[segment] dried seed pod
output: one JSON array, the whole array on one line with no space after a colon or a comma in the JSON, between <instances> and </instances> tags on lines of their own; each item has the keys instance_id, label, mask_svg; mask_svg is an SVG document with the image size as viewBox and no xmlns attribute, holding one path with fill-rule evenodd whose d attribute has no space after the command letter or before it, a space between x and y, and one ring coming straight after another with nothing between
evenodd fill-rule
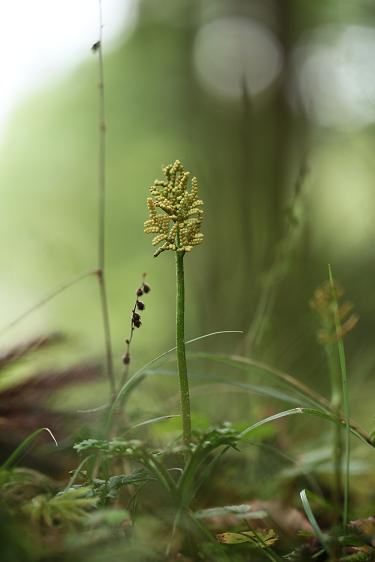
<instances>
[{"instance_id":1,"label":"dried seed pod","mask_svg":"<svg viewBox=\"0 0 375 562\"><path fill-rule=\"evenodd\" d=\"M136 307L137 305L138 310L143 310L145 309L145 305L143 301L137 300Z\"/></svg>"},{"instance_id":2,"label":"dried seed pod","mask_svg":"<svg viewBox=\"0 0 375 562\"><path fill-rule=\"evenodd\" d=\"M145 283L143 283L143 290L145 294L149 293L151 290L151 288L149 284Z\"/></svg>"},{"instance_id":3,"label":"dried seed pod","mask_svg":"<svg viewBox=\"0 0 375 562\"><path fill-rule=\"evenodd\" d=\"M122 360L125 365L128 365L130 362L130 356L128 352L123 356Z\"/></svg>"}]
</instances>

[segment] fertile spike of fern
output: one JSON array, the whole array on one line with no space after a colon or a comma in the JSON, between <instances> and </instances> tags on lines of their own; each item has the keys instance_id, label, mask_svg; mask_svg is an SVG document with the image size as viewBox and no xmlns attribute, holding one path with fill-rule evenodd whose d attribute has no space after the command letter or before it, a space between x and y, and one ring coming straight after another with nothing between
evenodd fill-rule
<instances>
[{"instance_id":1,"label":"fertile spike of fern","mask_svg":"<svg viewBox=\"0 0 375 562\"><path fill-rule=\"evenodd\" d=\"M342 302L345 292L342 286L334 280L332 285L328 280L315 290L313 298L310 302L310 306L319 316L321 320L321 329L318 333L318 340L322 343L328 343L335 342L348 334L356 325L359 319L358 315L352 312L353 308L353 304L347 301ZM339 329L336 328L335 318L336 312L340 321Z\"/></svg>"},{"instance_id":2,"label":"fertile spike of fern","mask_svg":"<svg viewBox=\"0 0 375 562\"><path fill-rule=\"evenodd\" d=\"M176 161L162 169L166 180L155 180L150 189L152 197L147 198L147 202L150 218L144 222L144 232L156 234L151 244L156 245L162 243L153 256L157 257L163 251L170 250L185 253L203 241L204 236L200 231L203 217L202 200L198 199L198 183L196 177L192 178L190 192L188 188L190 173L186 171L180 161Z\"/></svg>"}]
</instances>

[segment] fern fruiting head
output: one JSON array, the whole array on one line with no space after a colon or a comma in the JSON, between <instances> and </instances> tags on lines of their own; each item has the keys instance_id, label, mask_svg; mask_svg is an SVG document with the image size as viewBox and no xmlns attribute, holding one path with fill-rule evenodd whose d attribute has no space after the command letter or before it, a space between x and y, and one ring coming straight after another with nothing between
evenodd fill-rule
<instances>
[{"instance_id":1,"label":"fern fruiting head","mask_svg":"<svg viewBox=\"0 0 375 562\"><path fill-rule=\"evenodd\" d=\"M332 285L328 280L315 290L313 298L310 302L310 306L319 315L321 322L321 328L318 334L318 340L322 343L327 343L335 341L342 338L354 328L357 323L359 318L353 311L353 304L347 301L342 301L345 292L341 285L334 281ZM337 315L340 325L337 330L335 318L337 308Z\"/></svg>"},{"instance_id":2,"label":"fern fruiting head","mask_svg":"<svg viewBox=\"0 0 375 562\"><path fill-rule=\"evenodd\" d=\"M198 182L194 176L191 181L191 189L188 188L190 173L186 171L180 161L176 160L173 164L167 165L163 170L165 180L155 180L150 188L151 196L147 200L150 217L144 224L144 232L156 234L152 242L153 246L161 244L154 254L155 258L164 250L169 250L186 253L203 241L204 235L200 232L203 215L202 205L203 201L198 198Z\"/></svg>"}]
</instances>

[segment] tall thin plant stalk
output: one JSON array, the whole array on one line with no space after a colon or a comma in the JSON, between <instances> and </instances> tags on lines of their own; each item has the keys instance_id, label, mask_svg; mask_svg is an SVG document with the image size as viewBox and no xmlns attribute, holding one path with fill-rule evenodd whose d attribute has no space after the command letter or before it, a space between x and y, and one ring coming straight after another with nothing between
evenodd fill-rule
<instances>
[{"instance_id":1,"label":"tall thin plant stalk","mask_svg":"<svg viewBox=\"0 0 375 562\"><path fill-rule=\"evenodd\" d=\"M344 528L348 525L348 507L350 472L350 417L347 372L345 353L343 338L356 325L358 318L352 311L352 303L338 301L344 296L344 291L333 278L331 266L328 266L328 281L316 289L311 305L321 318L321 329L318 334L327 354L331 385L331 409L336 419L333 441L334 487L334 502L336 521L341 521ZM343 438L342 423L342 417L345 428L345 435ZM344 504L342 508L342 492L344 497Z\"/></svg>"},{"instance_id":2,"label":"tall thin plant stalk","mask_svg":"<svg viewBox=\"0 0 375 562\"><path fill-rule=\"evenodd\" d=\"M334 486L333 493L335 518L338 523L341 517L341 501L343 485L342 469L343 453L342 424L337 422L334 428L333 443ZM326 350L331 383L331 407L338 419L340 419L342 408L342 391L340 377L338 370L337 353L335 343L330 342L326 344Z\"/></svg>"},{"instance_id":3,"label":"tall thin plant stalk","mask_svg":"<svg viewBox=\"0 0 375 562\"><path fill-rule=\"evenodd\" d=\"M342 331L339 312L336 289L333 278L331 266L328 266L330 284L334 298L334 315L337 345L341 378L341 392L343 404L345 427L345 439L344 462L345 469L344 478L344 495L343 518L343 527L346 528L348 521L349 496L350 478L350 414L349 397L347 373L346 361L344 345L342 335Z\"/></svg>"},{"instance_id":4,"label":"tall thin plant stalk","mask_svg":"<svg viewBox=\"0 0 375 562\"><path fill-rule=\"evenodd\" d=\"M109 383L112 404L116 396L116 384L113 366L112 347L105 270L105 243L106 221L106 122L104 86L104 72L102 42L103 34L102 1L98 0L99 12L99 40L93 45L92 50L98 53L98 70L99 108L98 112L99 122L99 147L98 194L98 224L97 263L96 267L78 275L56 287L12 321L0 329L0 337L25 319L34 312L48 303L63 292L90 276L96 276L98 280L102 317L106 358L106 372Z\"/></svg>"},{"instance_id":5,"label":"tall thin plant stalk","mask_svg":"<svg viewBox=\"0 0 375 562\"><path fill-rule=\"evenodd\" d=\"M175 252L176 258L176 342L177 358L180 392L180 402L182 419L183 441L187 448L191 442L191 415L189 385L187 369L185 345L185 297L184 258L186 253L191 251L193 247L203 242L203 235L200 231L203 215L202 205L203 201L198 198L198 183L196 178L192 178L190 191L188 187L190 173L185 170L180 161L176 160L173 164L167 166L163 169L165 180L155 180L150 189L152 197L147 198L147 202L150 218L144 222L145 232L154 234L153 245L161 245L154 254L155 257L168 250Z\"/></svg>"},{"instance_id":6,"label":"tall thin plant stalk","mask_svg":"<svg viewBox=\"0 0 375 562\"><path fill-rule=\"evenodd\" d=\"M116 386L113 365L112 346L109 315L108 300L106 284L106 277L105 260L106 256L105 249L106 219L106 192L107 188L106 175L106 120L105 97L103 53L103 30L102 1L98 0L99 10L99 39L93 48L98 54L98 71L99 109L99 156L98 185L99 191L98 214L98 263L96 273L98 281L102 315L106 360L106 372L110 388L112 402L114 400L116 392Z\"/></svg>"},{"instance_id":7,"label":"tall thin plant stalk","mask_svg":"<svg viewBox=\"0 0 375 562\"><path fill-rule=\"evenodd\" d=\"M180 389L180 397L183 431L183 441L187 447L191 441L191 416L190 397L185 346L185 292L184 269L184 253L176 252L176 337L177 359Z\"/></svg>"}]
</instances>

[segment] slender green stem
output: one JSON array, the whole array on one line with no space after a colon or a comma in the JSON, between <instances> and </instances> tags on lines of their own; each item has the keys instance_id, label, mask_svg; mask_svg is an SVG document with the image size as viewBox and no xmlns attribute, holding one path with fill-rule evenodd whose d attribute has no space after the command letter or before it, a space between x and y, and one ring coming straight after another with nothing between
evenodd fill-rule
<instances>
[{"instance_id":1,"label":"slender green stem","mask_svg":"<svg viewBox=\"0 0 375 562\"><path fill-rule=\"evenodd\" d=\"M183 441L187 447L191 441L191 422L190 399L185 347L184 318L185 304L184 269L184 253L177 251L176 254L176 337L177 361L180 386L180 393L181 409L183 429Z\"/></svg>"},{"instance_id":2,"label":"slender green stem","mask_svg":"<svg viewBox=\"0 0 375 562\"><path fill-rule=\"evenodd\" d=\"M341 373L342 377L343 399L345 422L345 468L344 491L344 506L343 521L344 529L347 525L348 521L349 484L350 486L350 418L349 401L347 375L346 362L344 347L342 339L338 340L338 347Z\"/></svg>"},{"instance_id":3,"label":"slender green stem","mask_svg":"<svg viewBox=\"0 0 375 562\"><path fill-rule=\"evenodd\" d=\"M85 457L74 471L68 483L64 489L64 493L65 492L71 488L75 482L79 474L86 463L94 457L94 455L90 455L86 457Z\"/></svg>"},{"instance_id":4,"label":"slender green stem","mask_svg":"<svg viewBox=\"0 0 375 562\"><path fill-rule=\"evenodd\" d=\"M349 486L350 484L350 413L347 372L345 352L342 336L340 336L341 329L335 288L333 278L331 266L328 266L330 283L335 297L335 323L340 370L342 386L342 394L345 423L345 466L344 489L343 527L346 528L348 521Z\"/></svg>"},{"instance_id":5,"label":"slender green stem","mask_svg":"<svg viewBox=\"0 0 375 562\"><path fill-rule=\"evenodd\" d=\"M106 372L108 379L110 389L111 401L112 403L116 397L116 388L113 365L112 350L112 345L110 329L109 315L107 294L105 278L103 269L99 268L97 272L100 300L101 305L103 326L106 361Z\"/></svg>"},{"instance_id":6,"label":"slender green stem","mask_svg":"<svg viewBox=\"0 0 375 562\"><path fill-rule=\"evenodd\" d=\"M158 462L157 458L153 458L149 455L145 455L140 462L155 475L156 479L160 482L175 501L177 501L177 491L176 486L173 479L162 463Z\"/></svg>"},{"instance_id":7,"label":"slender green stem","mask_svg":"<svg viewBox=\"0 0 375 562\"><path fill-rule=\"evenodd\" d=\"M342 474L343 447L342 440L342 425L337 422L333 430L334 434L333 438L334 442L333 451L334 479L334 488L333 492L334 500L334 510L336 522L339 522L341 515ZM339 371L338 370L337 355L335 345L329 342L326 346L331 384L331 407L334 414L339 418L342 407L342 390Z\"/></svg>"}]
</instances>

